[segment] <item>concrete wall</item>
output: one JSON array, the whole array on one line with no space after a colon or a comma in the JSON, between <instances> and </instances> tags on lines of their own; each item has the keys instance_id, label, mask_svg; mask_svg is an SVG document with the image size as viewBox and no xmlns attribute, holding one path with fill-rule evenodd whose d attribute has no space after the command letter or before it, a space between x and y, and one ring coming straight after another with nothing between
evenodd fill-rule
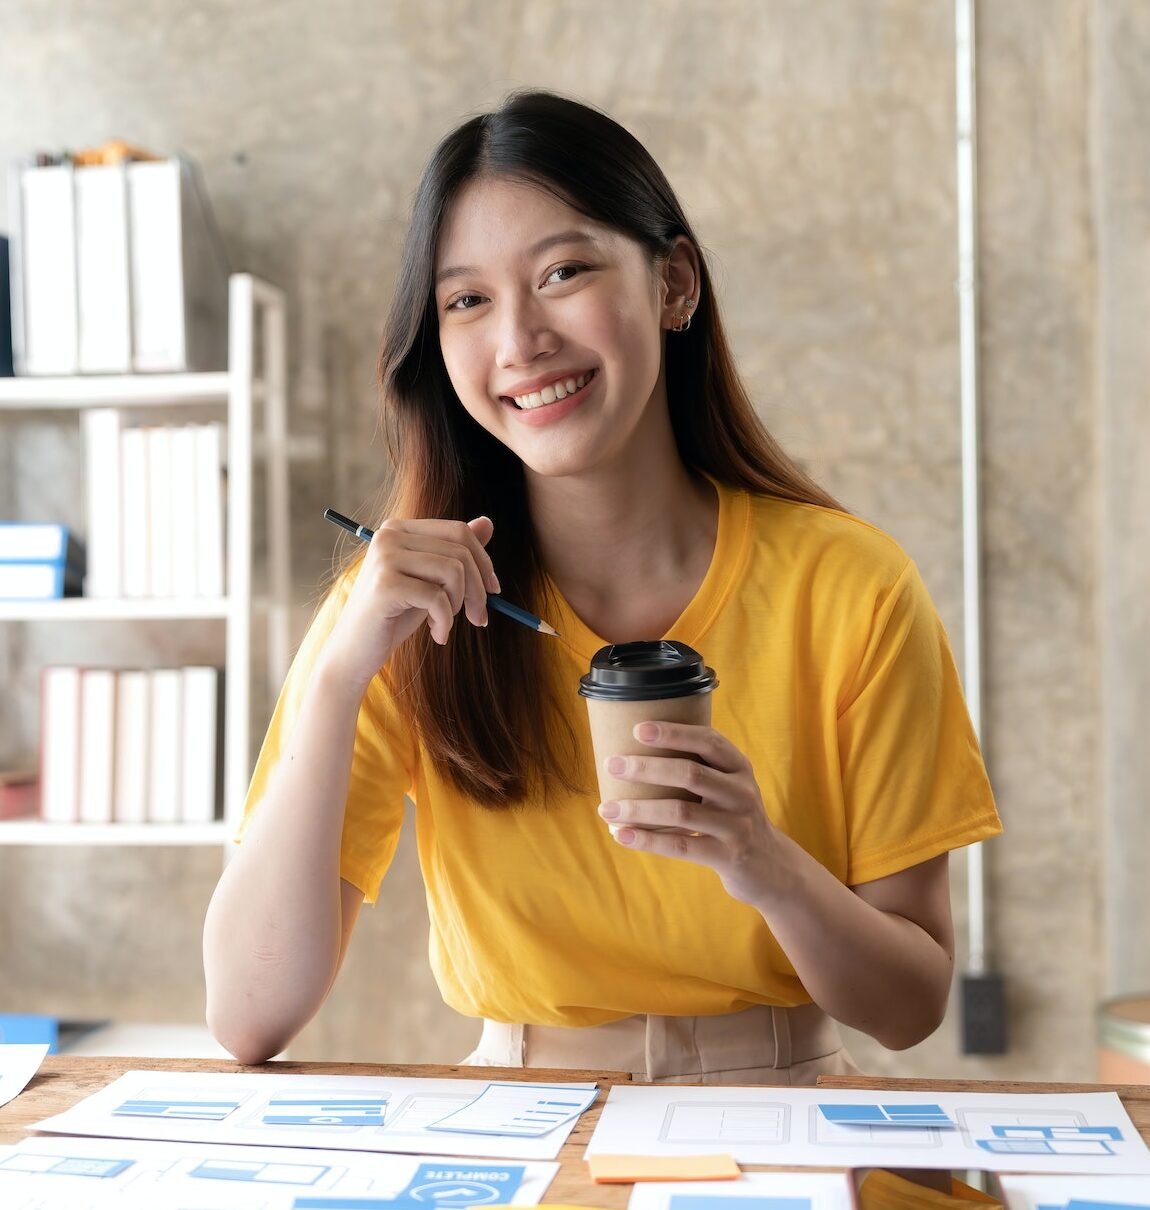
<instances>
[{"instance_id":1,"label":"concrete wall","mask_svg":"<svg viewBox=\"0 0 1150 1210\"><path fill-rule=\"evenodd\" d=\"M0 50L0 158L119 136L162 150L183 149L200 160L234 264L284 285L291 300L293 428L321 437L329 454L293 476L296 592L305 603L326 569L333 536L318 516L327 502L351 512L376 489L382 457L375 435L373 365L409 196L429 147L451 124L522 84L552 87L603 105L648 144L680 192L712 257L735 345L764 416L782 440L852 509L893 532L919 561L958 649L962 644L952 5L948 0L628 0L274 3L28 0L6 6ZM1150 701L1146 467L1150 453L1144 320L1150 287L1150 163L1143 120L1150 91L1150 14L1140 0L1016 0L978 6L982 408L985 444L985 745L1008 834L987 850L992 957L1007 979L1014 1039L1004 1059L962 1058L955 1015L923 1046L894 1056L855 1038L862 1066L889 1073L1080 1079L1093 1074L1092 1010L1103 995L1150 986L1150 901L1142 873L1150 767L1138 725ZM202 998L198 926L220 862L214 852L0 849L0 1008L185 1021ZM295 1049L300 1057L452 1060L469 1048L477 1028L443 1009L425 967L426 910L408 839L378 907L365 915L335 994ZM62 432L29 425L0 454L9 499L35 500L48 460L70 457ZM78 640L25 633L10 634L0 674L17 687L46 647ZM30 743L28 695L4 695L5 757ZM963 856L953 862L956 916L964 921ZM162 944L142 926L163 919Z\"/></svg>"}]
</instances>

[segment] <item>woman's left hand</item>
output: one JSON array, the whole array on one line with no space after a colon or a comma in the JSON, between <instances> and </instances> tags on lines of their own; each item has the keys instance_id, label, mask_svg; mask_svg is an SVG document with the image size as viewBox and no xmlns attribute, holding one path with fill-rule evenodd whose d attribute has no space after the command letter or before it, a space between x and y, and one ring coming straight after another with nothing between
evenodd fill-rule
<instances>
[{"instance_id":1,"label":"woman's left hand","mask_svg":"<svg viewBox=\"0 0 1150 1210\"><path fill-rule=\"evenodd\" d=\"M635 727L635 738L652 747L682 752L684 756L634 755L608 757L606 768L612 777L624 780L681 788L702 801L674 798L614 800L600 804L599 815L610 823L616 842L630 849L693 861L714 868L730 896L759 907L777 882L784 849L777 831L768 819L749 759L712 727L670 722L644 722Z\"/></svg>"}]
</instances>

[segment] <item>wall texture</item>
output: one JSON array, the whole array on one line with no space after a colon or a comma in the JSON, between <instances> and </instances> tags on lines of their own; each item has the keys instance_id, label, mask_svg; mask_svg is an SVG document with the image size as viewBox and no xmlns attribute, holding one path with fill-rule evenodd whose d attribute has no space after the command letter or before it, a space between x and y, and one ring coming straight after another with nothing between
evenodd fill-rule
<instances>
[{"instance_id":1,"label":"wall texture","mask_svg":"<svg viewBox=\"0 0 1150 1210\"><path fill-rule=\"evenodd\" d=\"M628 0L328 3L125 0L2 0L0 160L40 147L81 146L115 136L200 160L234 265L280 283L289 294L293 428L320 439L326 454L294 469L295 580L302 617L329 563L333 535L318 517L327 502L352 513L375 491L381 472L372 379L378 329L389 297L408 198L430 146L448 127L520 85L548 86L603 105L647 143L679 190L709 251L738 354L766 422L847 506L893 532L919 562L958 649L962 643L952 6L949 0ZM1147 852L1150 766L1138 724L1150 703L1146 466L1150 457L1144 318L1150 298L1150 166L1144 120L1150 89L1150 14L1140 0L1014 0L978 6L981 323L987 668L984 715L987 754L1008 833L987 849L993 961L1007 977L1013 1039L1005 1058L962 1058L955 1015L923 1046L895 1056L854 1038L864 1068L910 1074L1081 1079L1093 1074L1093 1009L1103 995L1150 986L1150 895L1132 854ZM220 864L216 852L0 848L0 1009L174 1021L196 1015L202 996L198 943L201 916ZM478 1030L442 1008L425 966L426 913L409 837L377 907L365 914L335 993L293 1052L304 1057L450 1060L467 1051ZM0 656L0 758L26 754L36 739L28 689L36 662L92 638L9 628ZM76 457L60 427L26 425L2 438L3 506L45 506L46 470ZM957 918L965 919L962 855L953 862ZM162 629L147 640L164 653L173 641Z\"/></svg>"}]
</instances>

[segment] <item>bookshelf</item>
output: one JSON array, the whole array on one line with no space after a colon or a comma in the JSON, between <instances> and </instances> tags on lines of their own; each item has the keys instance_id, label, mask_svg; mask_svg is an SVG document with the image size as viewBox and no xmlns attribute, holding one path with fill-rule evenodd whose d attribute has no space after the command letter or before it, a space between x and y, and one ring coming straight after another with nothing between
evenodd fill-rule
<instances>
[{"instance_id":1,"label":"bookshelf","mask_svg":"<svg viewBox=\"0 0 1150 1210\"><path fill-rule=\"evenodd\" d=\"M37 820L0 820L0 845L224 845L238 820L250 772L253 611L263 611L267 640L266 669L273 697L286 673L290 655L290 514L286 393L284 298L278 289L248 274L234 274L229 280L228 369L222 372L83 376L0 379L0 425L6 415L51 411L81 413L88 408L113 406L129 413L155 408L186 421L201 415L223 418L226 425L225 594L217 598L69 598L41 601L0 601L0 624L29 625L45 622L123 623L222 620L224 628L223 769L222 820L205 824L48 823ZM253 469L258 458L263 464L267 562L266 594L253 598Z\"/></svg>"}]
</instances>

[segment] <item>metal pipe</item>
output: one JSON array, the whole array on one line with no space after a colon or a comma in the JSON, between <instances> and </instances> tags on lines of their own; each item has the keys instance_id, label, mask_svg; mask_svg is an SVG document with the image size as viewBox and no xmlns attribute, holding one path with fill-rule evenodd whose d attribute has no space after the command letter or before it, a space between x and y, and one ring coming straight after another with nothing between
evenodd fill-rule
<instances>
[{"instance_id":1,"label":"metal pipe","mask_svg":"<svg viewBox=\"0 0 1150 1210\"><path fill-rule=\"evenodd\" d=\"M981 512L979 470L980 441L979 437L978 348L977 209L975 97L976 61L974 0L955 0L956 157L960 390L962 473L963 601L963 680L967 704L976 736L981 744L983 736L981 691L982 673ZM968 946L968 971L978 976L987 970L985 881L982 844L974 844L967 850Z\"/></svg>"}]
</instances>

